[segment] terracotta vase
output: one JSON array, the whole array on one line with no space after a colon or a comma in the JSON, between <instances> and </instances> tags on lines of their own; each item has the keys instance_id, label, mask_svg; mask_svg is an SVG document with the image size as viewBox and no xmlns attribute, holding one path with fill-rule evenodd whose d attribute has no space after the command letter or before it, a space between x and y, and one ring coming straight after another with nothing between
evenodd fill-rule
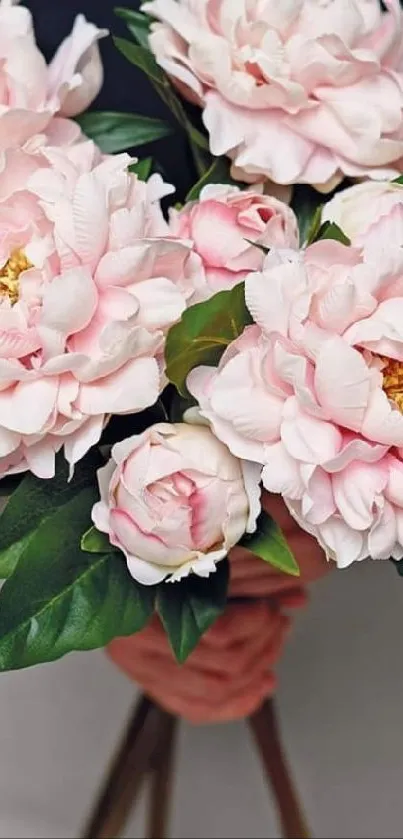
<instances>
[{"instance_id":1,"label":"terracotta vase","mask_svg":"<svg viewBox=\"0 0 403 839\"><path fill-rule=\"evenodd\" d=\"M237 548L230 554L230 596L226 612L204 636L196 649L182 667L176 663L159 620L156 616L146 629L134 636L115 640L107 649L112 660L150 696L164 708L194 723L220 722L245 717L254 712L266 697L272 695L276 687L276 680L273 669L280 656L292 622L289 613L307 603L305 585L327 572L329 566L315 541L299 529L280 500L264 496L264 505L280 525L299 563L301 575L298 579L276 572L273 568L244 550Z\"/></svg>"}]
</instances>

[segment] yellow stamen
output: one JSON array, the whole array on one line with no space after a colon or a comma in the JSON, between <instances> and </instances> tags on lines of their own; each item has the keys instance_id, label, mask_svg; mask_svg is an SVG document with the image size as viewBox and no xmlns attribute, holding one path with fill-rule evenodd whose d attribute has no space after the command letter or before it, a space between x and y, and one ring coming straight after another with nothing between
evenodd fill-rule
<instances>
[{"instance_id":1,"label":"yellow stamen","mask_svg":"<svg viewBox=\"0 0 403 839\"><path fill-rule=\"evenodd\" d=\"M7 262L0 270L0 297L7 296L13 305L18 301L19 295L19 278L21 273L33 267L24 253L21 249L15 249Z\"/></svg>"},{"instance_id":2,"label":"yellow stamen","mask_svg":"<svg viewBox=\"0 0 403 839\"><path fill-rule=\"evenodd\" d=\"M395 403L402 414L403 412L403 362L392 359L385 358L384 361L386 365L382 370L383 378L383 389L389 399Z\"/></svg>"}]
</instances>

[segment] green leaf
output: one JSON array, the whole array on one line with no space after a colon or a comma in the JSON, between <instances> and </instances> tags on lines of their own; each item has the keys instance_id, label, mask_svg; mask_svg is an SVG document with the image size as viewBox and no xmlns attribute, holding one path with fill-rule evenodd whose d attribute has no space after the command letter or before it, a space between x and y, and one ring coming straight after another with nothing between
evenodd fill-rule
<instances>
[{"instance_id":1,"label":"green leaf","mask_svg":"<svg viewBox=\"0 0 403 839\"><path fill-rule=\"evenodd\" d=\"M114 42L119 51L135 66L147 75L150 81L162 100L172 113L179 124L186 132L191 143L204 150L209 151L209 145L207 137L192 125L180 100L176 94L167 76L159 66L151 52L143 46L138 46L123 38L114 37Z\"/></svg>"},{"instance_id":2,"label":"green leaf","mask_svg":"<svg viewBox=\"0 0 403 839\"><path fill-rule=\"evenodd\" d=\"M337 241L346 246L351 246L351 241L344 233L341 229L335 222L325 221L320 227L314 240L315 242L327 239L333 240Z\"/></svg>"},{"instance_id":3,"label":"green leaf","mask_svg":"<svg viewBox=\"0 0 403 839\"><path fill-rule=\"evenodd\" d=\"M188 135L191 142L192 143L205 152L209 153L209 142L207 137L196 128L192 124L188 119L183 109L183 114L185 114L185 118L182 123Z\"/></svg>"},{"instance_id":4,"label":"green leaf","mask_svg":"<svg viewBox=\"0 0 403 839\"><path fill-rule=\"evenodd\" d=\"M151 22L149 17L139 12L130 9L122 8L116 8L114 13L124 20L130 32L136 41L142 46L149 49L149 35Z\"/></svg>"},{"instance_id":5,"label":"green leaf","mask_svg":"<svg viewBox=\"0 0 403 839\"><path fill-rule=\"evenodd\" d=\"M149 79L159 84L165 85L165 77L164 73L158 65L152 53L143 46L136 45L126 39L114 36L113 40L115 45L128 61L140 69L147 75Z\"/></svg>"},{"instance_id":6,"label":"green leaf","mask_svg":"<svg viewBox=\"0 0 403 839\"><path fill-rule=\"evenodd\" d=\"M166 121L134 114L114 112L90 112L82 115L77 119L84 133L98 144L104 153L112 154L158 140L172 133L172 128Z\"/></svg>"},{"instance_id":7,"label":"green leaf","mask_svg":"<svg viewBox=\"0 0 403 839\"><path fill-rule=\"evenodd\" d=\"M392 183L400 185L403 185L403 174L392 181Z\"/></svg>"},{"instance_id":8,"label":"green leaf","mask_svg":"<svg viewBox=\"0 0 403 839\"><path fill-rule=\"evenodd\" d=\"M310 236L318 208L322 206L323 202L323 197L317 191L310 187L305 185L294 186L291 206L297 216L300 234L300 238L301 244L305 244Z\"/></svg>"},{"instance_id":9,"label":"green leaf","mask_svg":"<svg viewBox=\"0 0 403 839\"><path fill-rule=\"evenodd\" d=\"M155 589L139 586L129 575L125 561L115 553L91 554L80 551L80 534L88 527L92 505L96 499L95 487L83 490L50 518L43 522L29 541L13 575L5 584L0 594L0 671L16 669L54 660L74 650L89 650L104 646L117 636L129 635L142 629L150 618L154 607Z\"/></svg>"},{"instance_id":10,"label":"green leaf","mask_svg":"<svg viewBox=\"0 0 403 839\"><path fill-rule=\"evenodd\" d=\"M215 158L209 169L205 172L199 180L191 189L186 197L186 201L194 201L198 199L203 188L209 184L225 184L240 185L230 176L230 162L225 158L220 157Z\"/></svg>"},{"instance_id":11,"label":"green leaf","mask_svg":"<svg viewBox=\"0 0 403 839\"><path fill-rule=\"evenodd\" d=\"M136 174L141 181L147 181L151 173L153 163L153 159L150 157L140 159L137 163L133 164L129 167L129 172Z\"/></svg>"},{"instance_id":12,"label":"green leaf","mask_svg":"<svg viewBox=\"0 0 403 839\"><path fill-rule=\"evenodd\" d=\"M299 576L300 572L294 557L280 529L274 520L267 513L263 511L259 517L255 533L250 536L245 536L240 544L252 553L282 572L295 576Z\"/></svg>"},{"instance_id":13,"label":"green leaf","mask_svg":"<svg viewBox=\"0 0 403 839\"><path fill-rule=\"evenodd\" d=\"M156 601L156 608L169 639L173 651L179 663L183 664L195 648L203 634L208 630L223 612L226 606L229 577L229 564L227 559L218 563L216 572L206 579L200 578L193 574L179 583L164 583L159 586Z\"/></svg>"},{"instance_id":14,"label":"green leaf","mask_svg":"<svg viewBox=\"0 0 403 839\"><path fill-rule=\"evenodd\" d=\"M50 480L42 480L35 477L31 474L27 474L11 496L0 518L0 578L4 579L12 573L19 559L37 528L56 511L72 499L84 488L95 483L95 470L102 464L97 452L93 452L76 466L74 478L68 483L68 466L63 457L59 455L56 461L56 477Z\"/></svg>"},{"instance_id":15,"label":"green leaf","mask_svg":"<svg viewBox=\"0 0 403 839\"><path fill-rule=\"evenodd\" d=\"M322 214L323 208L323 204L320 204L316 209L312 219L311 225L308 232L306 244L309 245L313 243L317 240L320 231L321 225Z\"/></svg>"},{"instance_id":16,"label":"green leaf","mask_svg":"<svg viewBox=\"0 0 403 839\"><path fill-rule=\"evenodd\" d=\"M246 307L243 282L231 290L219 292L207 301L195 305L185 311L180 322L170 329L165 346L166 375L184 397L188 396L186 380L189 373L195 366L208 365L216 366L227 346L241 334L246 326L252 323L252 319Z\"/></svg>"},{"instance_id":17,"label":"green leaf","mask_svg":"<svg viewBox=\"0 0 403 839\"><path fill-rule=\"evenodd\" d=\"M97 553L118 552L118 549L111 545L109 540L106 534L99 531L93 526L81 537L81 547L82 551L93 553Z\"/></svg>"}]
</instances>

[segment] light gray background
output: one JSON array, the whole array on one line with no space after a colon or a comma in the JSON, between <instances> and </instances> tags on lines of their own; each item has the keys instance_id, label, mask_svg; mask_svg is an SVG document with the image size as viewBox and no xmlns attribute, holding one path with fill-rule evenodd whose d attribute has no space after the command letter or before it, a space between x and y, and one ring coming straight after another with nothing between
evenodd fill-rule
<instances>
[{"instance_id":1,"label":"light gray background","mask_svg":"<svg viewBox=\"0 0 403 839\"><path fill-rule=\"evenodd\" d=\"M402 837L403 825L403 582L389 563L364 563L348 571L335 573L314 586L309 609L300 617L279 670L280 684L279 701L284 739L315 837ZM53 665L0 676L0 837L37 839L76 837L134 699L134 686L99 653L73 655ZM183 727L179 746L172 838L275 837L279 835L273 807L267 795L256 756L243 723L206 728ZM141 812L131 821L127 837L142 837Z\"/></svg>"}]
</instances>

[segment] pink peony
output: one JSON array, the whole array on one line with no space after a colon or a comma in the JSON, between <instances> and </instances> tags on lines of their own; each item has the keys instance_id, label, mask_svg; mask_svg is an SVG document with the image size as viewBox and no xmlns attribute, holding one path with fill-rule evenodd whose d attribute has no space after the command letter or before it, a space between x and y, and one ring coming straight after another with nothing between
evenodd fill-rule
<instances>
[{"instance_id":1,"label":"pink peony","mask_svg":"<svg viewBox=\"0 0 403 839\"><path fill-rule=\"evenodd\" d=\"M383 182L367 182L353 186L339 192L324 206L322 215L323 221L332 221L338 224L339 226L351 240L353 245L359 247L363 246L366 240L370 239L374 227L397 206L403 207L403 185L389 181ZM403 227L398 223L395 233L399 237L403 246Z\"/></svg>"},{"instance_id":2,"label":"pink peony","mask_svg":"<svg viewBox=\"0 0 403 839\"><path fill-rule=\"evenodd\" d=\"M62 44L48 67L36 43L31 14L28 9L15 5L13 0L0 0L0 151L11 146L16 147L21 146L32 136L46 131L55 113L65 117L74 116L86 109L97 95L102 85L103 73L97 41L108 33L88 22L82 14L77 17L71 34Z\"/></svg>"},{"instance_id":3,"label":"pink peony","mask_svg":"<svg viewBox=\"0 0 403 839\"><path fill-rule=\"evenodd\" d=\"M87 141L64 148L37 147L29 151L8 150L0 161L0 304L0 476L29 468L40 477L53 476L55 454L63 445L66 458L73 466L99 438L108 415L142 411L155 402L164 384L163 367L163 348L165 332L180 316L192 291L192 267L196 258L185 241L157 237L163 224L158 199L171 191L157 174L146 184L127 172L128 156L102 157L92 142Z\"/></svg>"},{"instance_id":4,"label":"pink peony","mask_svg":"<svg viewBox=\"0 0 403 839\"><path fill-rule=\"evenodd\" d=\"M110 541L124 552L131 575L143 585L153 585L169 577L170 581L179 581L191 572L206 578L246 532L253 532L260 509L259 470L252 464L241 464L207 427L161 423L113 447L111 461L98 472L101 500L93 507L93 521L99 530L108 534Z\"/></svg>"},{"instance_id":5,"label":"pink peony","mask_svg":"<svg viewBox=\"0 0 403 839\"><path fill-rule=\"evenodd\" d=\"M398 0L386 0L387 12L382 12L379 0L152 0L143 4L143 10L156 18L149 43L158 61L186 96L202 106L204 123L209 132L211 152L215 155L228 154L246 180L261 175L281 184L308 183L327 191L346 176L390 177L402 171L403 143L403 17Z\"/></svg>"},{"instance_id":6,"label":"pink peony","mask_svg":"<svg viewBox=\"0 0 403 839\"><path fill-rule=\"evenodd\" d=\"M400 205L375 228L363 251L328 240L312 245L303 252L276 252L267 257L263 272L252 274L246 280L246 301L257 325L249 328L226 352L218 369L202 367L191 372L188 385L218 437L237 455L263 464L263 484L269 492L281 493L293 515L305 529L314 534L327 553L342 567L366 557L403 559L403 248L403 209Z\"/></svg>"},{"instance_id":7,"label":"pink peony","mask_svg":"<svg viewBox=\"0 0 403 839\"><path fill-rule=\"evenodd\" d=\"M194 250L201 258L200 283L194 300L208 298L219 291L232 288L244 279L247 274L263 267L264 252L250 242L267 247L298 247L298 227L295 215L287 205L268 195L264 195L257 189L242 191L235 187L220 185L209 185L202 190L199 201L191 202L180 211L171 210L170 229L174 235L192 240Z\"/></svg>"}]
</instances>

